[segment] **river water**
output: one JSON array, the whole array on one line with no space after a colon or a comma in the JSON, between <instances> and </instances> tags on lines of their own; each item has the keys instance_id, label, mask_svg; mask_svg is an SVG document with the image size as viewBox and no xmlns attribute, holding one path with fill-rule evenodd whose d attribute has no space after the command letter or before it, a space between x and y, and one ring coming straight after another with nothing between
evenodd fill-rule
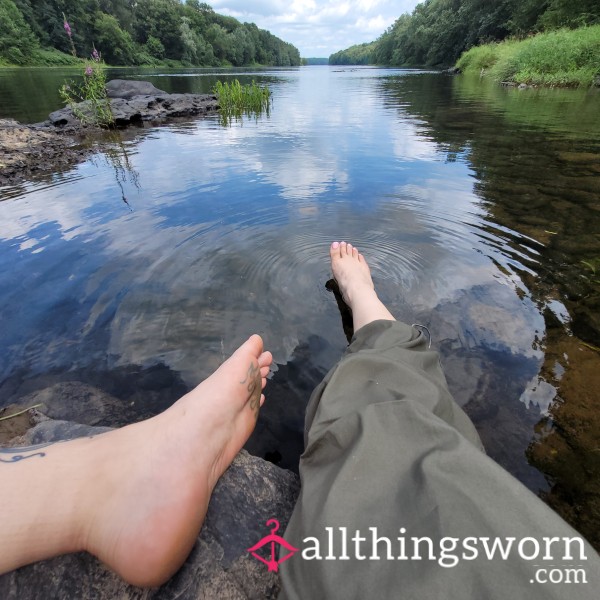
<instances>
[{"instance_id":1,"label":"river water","mask_svg":"<svg viewBox=\"0 0 600 600\"><path fill-rule=\"evenodd\" d=\"M366 68L311 67L292 70L246 71L115 72L117 76L147 79L165 91L208 92L217 79L266 82L274 93L271 113L225 126L215 117L123 133L121 143L109 142L79 166L16 187L0 188L0 407L59 381L88 383L120 399L127 410L113 424L154 414L205 377L251 332L262 334L278 365L267 390L267 402L247 449L285 467L296 468L301 449L303 412L311 389L334 364L347 345L335 299L327 289L329 241L350 240L368 257L380 296L400 320L427 325L439 352L452 392L476 424L489 454L600 547L600 354L600 95L599 91L505 89L491 82L427 72ZM34 123L61 105L56 91L66 72L47 70L0 71L0 115Z\"/></svg>"}]
</instances>

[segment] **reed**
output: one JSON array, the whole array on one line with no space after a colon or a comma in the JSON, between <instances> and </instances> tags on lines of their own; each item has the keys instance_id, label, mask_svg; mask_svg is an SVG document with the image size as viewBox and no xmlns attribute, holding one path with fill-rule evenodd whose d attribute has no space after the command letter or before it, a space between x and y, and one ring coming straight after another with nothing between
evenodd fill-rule
<instances>
[{"instance_id":1,"label":"reed","mask_svg":"<svg viewBox=\"0 0 600 600\"><path fill-rule=\"evenodd\" d=\"M264 112L269 113L271 102L271 93L268 87L259 86L254 80L250 85L242 85L237 79L230 83L218 81L214 87L213 92L218 98L220 114L225 124L229 124L233 118L239 119L244 115L257 117Z\"/></svg>"}]
</instances>

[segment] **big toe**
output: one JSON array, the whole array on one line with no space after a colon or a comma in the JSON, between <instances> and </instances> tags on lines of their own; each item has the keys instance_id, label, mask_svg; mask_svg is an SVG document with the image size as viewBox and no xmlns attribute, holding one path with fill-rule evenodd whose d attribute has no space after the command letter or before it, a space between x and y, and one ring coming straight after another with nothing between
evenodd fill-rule
<instances>
[{"instance_id":1,"label":"big toe","mask_svg":"<svg viewBox=\"0 0 600 600\"><path fill-rule=\"evenodd\" d=\"M331 244L330 249L330 256L332 261L335 259L340 257L341 248L341 244L339 242L335 241Z\"/></svg>"},{"instance_id":2,"label":"big toe","mask_svg":"<svg viewBox=\"0 0 600 600\"><path fill-rule=\"evenodd\" d=\"M257 334L254 334L236 350L235 354L251 354L254 358L258 359L263 353L263 349L264 345L261 336Z\"/></svg>"}]
</instances>

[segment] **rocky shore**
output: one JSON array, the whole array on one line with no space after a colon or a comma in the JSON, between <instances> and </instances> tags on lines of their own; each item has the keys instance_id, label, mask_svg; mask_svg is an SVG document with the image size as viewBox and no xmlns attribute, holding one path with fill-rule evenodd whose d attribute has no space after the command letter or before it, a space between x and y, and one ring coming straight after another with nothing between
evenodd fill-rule
<instances>
[{"instance_id":1,"label":"rocky shore","mask_svg":"<svg viewBox=\"0 0 600 600\"><path fill-rule=\"evenodd\" d=\"M50 113L47 122L31 125L25 125L11 119L0 119L0 186L13 185L41 174L54 172L66 169L84 159L102 140L102 130L91 126L82 125L69 107ZM204 116L215 113L218 108L217 96L201 94L169 94L156 88L147 81L112 80L106 86L117 129L132 126L141 127L160 124L172 119ZM89 106L84 101L78 108L85 113Z\"/></svg>"}]
</instances>

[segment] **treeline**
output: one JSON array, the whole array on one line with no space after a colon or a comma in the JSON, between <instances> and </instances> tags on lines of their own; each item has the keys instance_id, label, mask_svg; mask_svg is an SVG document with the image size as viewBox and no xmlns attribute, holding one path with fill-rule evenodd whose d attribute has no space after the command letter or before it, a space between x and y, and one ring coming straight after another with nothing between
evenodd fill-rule
<instances>
[{"instance_id":1,"label":"treeline","mask_svg":"<svg viewBox=\"0 0 600 600\"><path fill-rule=\"evenodd\" d=\"M257 64L272 66L295 66L301 63L298 49L253 24L241 23L233 18L216 13L208 4L192 0L115 0L0 0L0 61L22 65L35 63L44 48L55 49L67 54L71 52L71 44L64 27L64 18L69 23L77 56L88 57L95 46L108 64L119 65L163 64L172 61L192 66L248 65Z\"/></svg>"},{"instance_id":2,"label":"treeline","mask_svg":"<svg viewBox=\"0 0 600 600\"><path fill-rule=\"evenodd\" d=\"M336 64L376 64L398 66L440 66L454 64L464 51L478 44L504 40L509 37L524 38L534 33L566 27L573 28L600 23L600 0L457 0L426 0L415 8L412 14L404 14L377 40L371 45L366 45L369 53L367 59L356 46L331 55ZM363 62L352 62L358 58Z\"/></svg>"},{"instance_id":3,"label":"treeline","mask_svg":"<svg viewBox=\"0 0 600 600\"><path fill-rule=\"evenodd\" d=\"M372 64L373 60L373 52L377 42L355 45L345 50L340 51L334 54L329 57L329 64L334 65L365 65Z\"/></svg>"}]
</instances>

